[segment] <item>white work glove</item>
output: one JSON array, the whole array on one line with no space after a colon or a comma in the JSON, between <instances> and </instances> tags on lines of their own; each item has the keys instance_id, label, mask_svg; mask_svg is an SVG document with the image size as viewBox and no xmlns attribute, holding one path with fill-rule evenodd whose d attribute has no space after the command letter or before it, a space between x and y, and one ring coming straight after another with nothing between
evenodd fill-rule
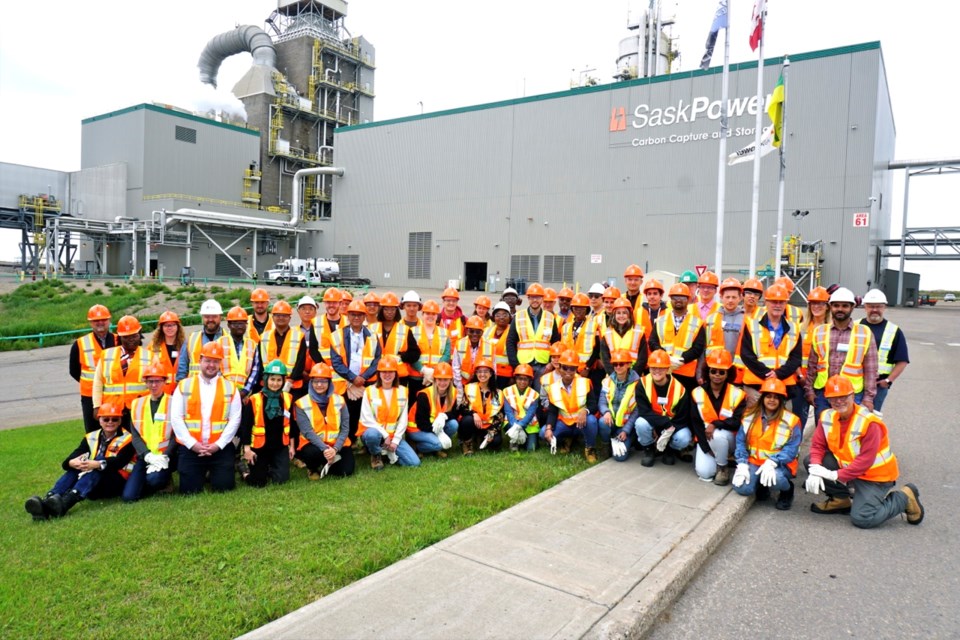
<instances>
[{"instance_id":1,"label":"white work glove","mask_svg":"<svg viewBox=\"0 0 960 640\"><path fill-rule=\"evenodd\" d=\"M337 454L332 461L328 461L320 471L319 475L321 479L325 477L329 472L331 466L335 464L341 460L341 455Z\"/></svg>"},{"instance_id":2,"label":"white work glove","mask_svg":"<svg viewBox=\"0 0 960 640\"><path fill-rule=\"evenodd\" d=\"M685 364L682 358L678 356L670 356L671 366L670 368L672 372L679 368Z\"/></svg>"},{"instance_id":3,"label":"white work glove","mask_svg":"<svg viewBox=\"0 0 960 640\"><path fill-rule=\"evenodd\" d=\"M611 448L613 456L617 457L621 457L625 455L627 451L626 445L618 439L611 439Z\"/></svg>"},{"instance_id":4,"label":"white work glove","mask_svg":"<svg viewBox=\"0 0 960 640\"><path fill-rule=\"evenodd\" d=\"M557 451L557 438L554 436L550 438L550 452L552 455L556 455Z\"/></svg>"},{"instance_id":5,"label":"white work glove","mask_svg":"<svg viewBox=\"0 0 960 640\"><path fill-rule=\"evenodd\" d=\"M398 457L395 451L390 451L388 448L386 451L386 455L388 459L390 464L396 464L398 461Z\"/></svg>"},{"instance_id":6,"label":"white work glove","mask_svg":"<svg viewBox=\"0 0 960 640\"><path fill-rule=\"evenodd\" d=\"M292 381L288 379L284 383L283 388L283 392L288 393L291 391L292 387Z\"/></svg>"},{"instance_id":7,"label":"white work glove","mask_svg":"<svg viewBox=\"0 0 960 640\"><path fill-rule=\"evenodd\" d=\"M873 413L876 417L882 419L883 417L883 413L880 411L875 409L874 408Z\"/></svg>"},{"instance_id":8,"label":"white work glove","mask_svg":"<svg viewBox=\"0 0 960 640\"><path fill-rule=\"evenodd\" d=\"M824 482L823 478L810 474L805 483L805 488L807 492L818 496L820 492L824 491Z\"/></svg>"},{"instance_id":9,"label":"white work glove","mask_svg":"<svg viewBox=\"0 0 960 640\"><path fill-rule=\"evenodd\" d=\"M444 450L452 448L452 441L450 437L446 433L441 430L437 435L439 441L441 445Z\"/></svg>"},{"instance_id":10,"label":"white work glove","mask_svg":"<svg viewBox=\"0 0 960 640\"><path fill-rule=\"evenodd\" d=\"M526 443L528 437L526 431L521 426L519 432L517 439L517 444L522 445Z\"/></svg>"},{"instance_id":11,"label":"white work glove","mask_svg":"<svg viewBox=\"0 0 960 640\"><path fill-rule=\"evenodd\" d=\"M749 476L749 465L745 463L739 463L736 468L735 472L732 479L732 485L735 487L740 487L747 483Z\"/></svg>"},{"instance_id":12,"label":"white work glove","mask_svg":"<svg viewBox=\"0 0 960 640\"><path fill-rule=\"evenodd\" d=\"M837 481L838 477L838 472L833 470L828 469L818 464L811 464L808 470L809 474L826 480Z\"/></svg>"},{"instance_id":13,"label":"white work glove","mask_svg":"<svg viewBox=\"0 0 960 640\"><path fill-rule=\"evenodd\" d=\"M667 447L675 431L675 426L670 426L661 433L656 442L656 447L658 451L663 452Z\"/></svg>"},{"instance_id":14,"label":"white work glove","mask_svg":"<svg viewBox=\"0 0 960 640\"><path fill-rule=\"evenodd\" d=\"M147 475L158 472L162 469L158 466L153 464L148 464L146 467L146 473Z\"/></svg>"},{"instance_id":15,"label":"white work glove","mask_svg":"<svg viewBox=\"0 0 960 640\"><path fill-rule=\"evenodd\" d=\"M423 386L429 386L433 384L433 379L434 369L431 367L424 367L420 370L423 377Z\"/></svg>"},{"instance_id":16,"label":"white work glove","mask_svg":"<svg viewBox=\"0 0 960 640\"><path fill-rule=\"evenodd\" d=\"M772 487L776 482L776 473L777 463L771 459L767 458L762 464L755 473L759 476L760 482L764 487Z\"/></svg>"},{"instance_id":17,"label":"white work glove","mask_svg":"<svg viewBox=\"0 0 960 640\"><path fill-rule=\"evenodd\" d=\"M509 438L510 444L519 444L519 434L522 430L518 424L514 423L506 432L506 434Z\"/></svg>"},{"instance_id":18,"label":"white work glove","mask_svg":"<svg viewBox=\"0 0 960 640\"><path fill-rule=\"evenodd\" d=\"M484 449L491 443L494 438L494 433L492 429L488 429L487 433L484 438L479 447L480 451Z\"/></svg>"},{"instance_id":19,"label":"white work glove","mask_svg":"<svg viewBox=\"0 0 960 640\"><path fill-rule=\"evenodd\" d=\"M156 470L167 469L169 465L169 459L166 455L149 452L144 456L144 460L147 465L156 467Z\"/></svg>"},{"instance_id":20,"label":"white work glove","mask_svg":"<svg viewBox=\"0 0 960 640\"><path fill-rule=\"evenodd\" d=\"M440 413L435 419L432 424L432 429L434 434L439 435L443 431L443 427L447 424L448 418L446 413Z\"/></svg>"}]
</instances>

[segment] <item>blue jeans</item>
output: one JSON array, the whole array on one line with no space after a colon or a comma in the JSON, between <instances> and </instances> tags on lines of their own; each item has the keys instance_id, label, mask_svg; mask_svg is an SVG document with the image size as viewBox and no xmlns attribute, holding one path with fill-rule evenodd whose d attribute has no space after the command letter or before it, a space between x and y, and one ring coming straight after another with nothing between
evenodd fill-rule
<instances>
[{"instance_id":1,"label":"blue jeans","mask_svg":"<svg viewBox=\"0 0 960 640\"><path fill-rule=\"evenodd\" d=\"M406 437L409 441L419 453L434 453L442 450L442 446L437 435L430 431L415 431L417 432L405 431ZM443 428L444 433L453 440L458 430L458 425L457 421L452 419L447 421Z\"/></svg>"},{"instance_id":2,"label":"blue jeans","mask_svg":"<svg viewBox=\"0 0 960 640\"><path fill-rule=\"evenodd\" d=\"M73 490L77 492L81 498L87 499L101 480L102 472L98 471L92 471L87 473L80 477L81 472L71 468L66 471L57 481L50 492L61 495L64 495Z\"/></svg>"},{"instance_id":3,"label":"blue jeans","mask_svg":"<svg viewBox=\"0 0 960 640\"><path fill-rule=\"evenodd\" d=\"M706 479L715 477L718 467L727 465L730 452L735 451L736 432L729 431L724 429L715 429L713 439L706 441L713 455L706 454L699 446L696 447L695 468L698 477Z\"/></svg>"},{"instance_id":4,"label":"blue jeans","mask_svg":"<svg viewBox=\"0 0 960 640\"><path fill-rule=\"evenodd\" d=\"M626 447L626 452L621 456L614 455L613 457L616 461L621 462L626 461L629 457L633 442L635 437L633 433L629 433L623 443ZM620 427L613 427L610 430L610 440L618 439L619 434L624 430ZM602 426L602 421L599 422Z\"/></svg>"},{"instance_id":5,"label":"blue jeans","mask_svg":"<svg viewBox=\"0 0 960 640\"><path fill-rule=\"evenodd\" d=\"M653 427L645 418L637 417L635 424L635 429L637 438L641 446L648 447L654 444L657 438ZM691 430L687 427L677 427L670 440L669 447L678 451L682 450L689 446L692 441L692 435Z\"/></svg>"},{"instance_id":6,"label":"blue jeans","mask_svg":"<svg viewBox=\"0 0 960 640\"><path fill-rule=\"evenodd\" d=\"M399 444L396 450L396 454L398 457L397 465L401 466L419 467L420 460L413 448L403 439ZM378 455L382 454L382 446L384 442L383 436L377 429L367 429L360 438L371 455Z\"/></svg>"},{"instance_id":7,"label":"blue jeans","mask_svg":"<svg viewBox=\"0 0 960 640\"><path fill-rule=\"evenodd\" d=\"M138 500L141 496L146 485L149 495L167 486L171 479L172 475L170 469L165 469L148 474L146 472L147 463L139 457L124 487L121 499L125 502L133 502Z\"/></svg>"},{"instance_id":8,"label":"blue jeans","mask_svg":"<svg viewBox=\"0 0 960 640\"><path fill-rule=\"evenodd\" d=\"M759 476L756 472L759 467L757 465L749 464L750 471L747 482L739 487L733 486L734 491L740 495L745 496L755 495L759 482ZM775 489L779 491L787 491L790 487L790 478L785 467L779 466L775 469L776 477L775 485L769 489Z\"/></svg>"},{"instance_id":9,"label":"blue jeans","mask_svg":"<svg viewBox=\"0 0 960 640\"><path fill-rule=\"evenodd\" d=\"M805 427L809 415L810 407L806 400L804 388L802 384L796 384L787 388L789 397L791 401L792 412L799 418L801 430Z\"/></svg>"},{"instance_id":10,"label":"blue jeans","mask_svg":"<svg viewBox=\"0 0 960 640\"><path fill-rule=\"evenodd\" d=\"M815 399L814 405L815 409L815 422L819 424L819 419L822 412L830 408L829 402L824 396L823 389L814 389ZM856 403L861 404L864 394L862 391L860 393L856 393L854 397Z\"/></svg>"},{"instance_id":11,"label":"blue jeans","mask_svg":"<svg viewBox=\"0 0 960 640\"><path fill-rule=\"evenodd\" d=\"M568 426L562 422L558 421L554 426L554 435L559 443L560 440L567 438L575 439L582 436L586 448L595 448L598 432L598 422L595 416L588 414L585 426L581 429L575 426ZM545 429L541 429L541 438Z\"/></svg>"},{"instance_id":12,"label":"blue jeans","mask_svg":"<svg viewBox=\"0 0 960 640\"><path fill-rule=\"evenodd\" d=\"M607 426L603 421L598 419L597 421L598 429L598 434L601 443L605 444L609 444L611 440L612 431L615 429L610 426Z\"/></svg>"},{"instance_id":13,"label":"blue jeans","mask_svg":"<svg viewBox=\"0 0 960 640\"><path fill-rule=\"evenodd\" d=\"M889 391L889 388L882 387L878 385L876 389L876 394L874 400L874 409L877 411L882 411L882 407L887 396Z\"/></svg>"},{"instance_id":14,"label":"blue jeans","mask_svg":"<svg viewBox=\"0 0 960 640\"><path fill-rule=\"evenodd\" d=\"M527 439L525 445L527 451L532 452L536 450L537 446L538 432L532 432L527 431Z\"/></svg>"}]
</instances>

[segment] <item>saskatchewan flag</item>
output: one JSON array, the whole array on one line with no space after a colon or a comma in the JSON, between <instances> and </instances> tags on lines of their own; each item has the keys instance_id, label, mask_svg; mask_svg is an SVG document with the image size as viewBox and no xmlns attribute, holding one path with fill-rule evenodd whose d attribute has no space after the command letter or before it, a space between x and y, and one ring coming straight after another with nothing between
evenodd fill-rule
<instances>
[{"instance_id":1,"label":"saskatchewan flag","mask_svg":"<svg viewBox=\"0 0 960 640\"><path fill-rule=\"evenodd\" d=\"M784 84L782 72L771 97L767 112L773 124L773 139L772 143L774 147L780 147L782 138L783 121L784 91Z\"/></svg>"}]
</instances>

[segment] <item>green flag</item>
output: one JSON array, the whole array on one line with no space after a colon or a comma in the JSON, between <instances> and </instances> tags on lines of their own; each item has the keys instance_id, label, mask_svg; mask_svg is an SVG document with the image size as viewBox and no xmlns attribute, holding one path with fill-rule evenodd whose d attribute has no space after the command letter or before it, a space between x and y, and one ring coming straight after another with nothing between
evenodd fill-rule
<instances>
[{"instance_id":1,"label":"green flag","mask_svg":"<svg viewBox=\"0 0 960 640\"><path fill-rule=\"evenodd\" d=\"M782 138L784 95L784 84L782 72L777 84L772 94L767 112L773 124L773 139L772 143L774 147L780 147Z\"/></svg>"}]
</instances>

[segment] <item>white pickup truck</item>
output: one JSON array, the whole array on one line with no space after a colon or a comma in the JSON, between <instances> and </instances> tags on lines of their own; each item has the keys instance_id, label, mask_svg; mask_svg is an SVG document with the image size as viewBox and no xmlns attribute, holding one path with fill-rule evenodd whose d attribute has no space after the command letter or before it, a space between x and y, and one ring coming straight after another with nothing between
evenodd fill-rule
<instances>
[{"instance_id":1,"label":"white pickup truck","mask_svg":"<svg viewBox=\"0 0 960 640\"><path fill-rule=\"evenodd\" d=\"M294 259L290 258L282 261L263 273L263 280L269 284L279 284L298 285L306 287L311 286L320 286L325 283L338 281L340 273L338 263L332 260L318 259Z\"/></svg>"}]
</instances>

